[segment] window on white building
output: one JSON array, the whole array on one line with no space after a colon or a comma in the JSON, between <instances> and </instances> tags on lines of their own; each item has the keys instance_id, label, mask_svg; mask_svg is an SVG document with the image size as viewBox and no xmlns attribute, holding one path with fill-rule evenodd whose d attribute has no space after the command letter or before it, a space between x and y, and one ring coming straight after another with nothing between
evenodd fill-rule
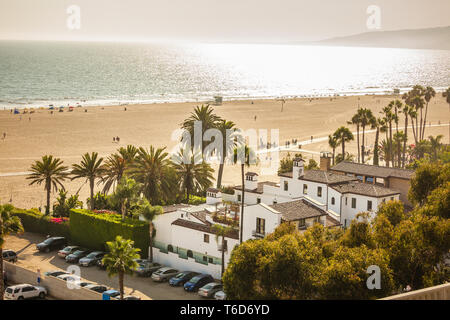
<instances>
[{"instance_id":1,"label":"window on white building","mask_svg":"<svg viewBox=\"0 0 450 320\"><path fill-rule=\"evenodd\" d=\"M288 191L288 181L284 181L284 191Z\"/></svg>"},{"instance_id":2,"label":"window on white building","mask_svg":"<svg viewBox=\"0 0 450 320\"><path fill-rule=\"evenodd\" d=\"M372 201L368 200L367 203L367 210L370 211L372 210Z\"/></svg>"},{"instance_id":3,"label":"window on white building","mask_svg":"<svg viewBox=\"0 0 450 320\"><path fill-rule=\"evenodd\" d=\"M331 204L334 205L335 205L335 199L333 196L331 199Z\"/></svg>"},{"instance_id":4,"label":"window on white building","mask_svg":"<svg viewBox=\"0 0 450 320\"><path fill-rule=\"evenodd\" d=\"M345 204L347 207L348 203L348 198L346 196L345 200Z\"/></svg>"},{"instance_id":5,"label":"window on white building","mask_svg":"<svg viewBox=\"0 0 450 320\"><path fill-rule=\"evenodd\" d=\"M306 223L305 219L300 219L298 222L298 227L299 229L303 229L306 225Z\"/></svg>"},{"instance_id":6,"label":"window on white building","mask_svg":"<svg viewBox=\"0 0 450 320\"><path fill-rule=\"evenodd\" d=\"M265 232L265 219L260 218L256 218L256 233L260 234L264 234Z\"/></svg>"},{"instance_id":7,"label":"window on white building","mask_svg":"<svg viewBox=\"0 0 450 320\"><path fill-rule=\"evenodd\" d=\"M241 202L241 196L239 193L237 196L237 201L240 202Z\"/></svg>"},{"instance_id":8,"label":"window on white building","mask_svg":"<svg viewBox=\"0 0 450 320\"><path fill-rule=\"evenodd\" d=\"M257 204L261 203L261 198L257 198Z\"/></svg>"},{"instance_id":9,"label":"window on white building","mask_svg":"<svg viewBox=\"0 0 450 320\"><path fill-rule=\"evenodd\" d=\"M303 194L307 195L307 188L308 188L307 184L303 184Z\"/></svg>"},{"instance_id":10,"label":"window on white building","mask_svg":"<svg viewBox=\"0 0 450 320\"><path fill-rule=\"evenodd\" d=\"M209 234L204 234L204 241L205 243L209 243Z\"/></svg>"},{"instance_id":11,"label":"window on white building","mask_svg":"<svg viewBox=\"0 0 450 320\"><path fill-rule=\"evenodd\" d=\"M322 187L319 186L317 190L317 195L318 197L322 197Z\"/></svg>"},{"instance_id":12,"label":"window on white building","mask_svg":"<svg viewBox=\"0 0 450 320\"><path fill-rule=\"evenodd\" d=\"M351 208L352 206L352 208L356 208L356 198L352 198Z\"/></svg>"}]
</instances>

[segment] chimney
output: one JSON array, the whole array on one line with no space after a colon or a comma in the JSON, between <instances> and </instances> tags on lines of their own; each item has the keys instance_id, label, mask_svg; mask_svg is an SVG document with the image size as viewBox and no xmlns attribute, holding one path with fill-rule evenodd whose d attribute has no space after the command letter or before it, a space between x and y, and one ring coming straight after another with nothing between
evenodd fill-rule
<instances>
[{"instance_id":1,"label":"chimney","mask_svg":"<svg viewBox=\"0 0 450 320\"><path fill-rule=\"evenodd\" d=\"M257 176L259 175L253 172L247 172L245 175L244 188L246 189L253 190L257 188L257 185L258 179Z\"/></svg>"},{"instance_id":2,"label":"chimney","mask_svg":"<svg viewBox=\"0 0 450 320\"><path fill-rule=\"evenodd\" d=\"M208 188L206 192L206 204L211 205L217 204L222 202L222 195L220 190L215 188Z\"/></svg>"},{"instance_id":3,"label":"chimney","mask_svg":"<svg viewBox=\"0 0 450 320\"><path fill-rule=\"evenodd\" d=\"M301 158L297 157L293 159L293 179L298 179L304 176L304 160Z\"/></svg>"},{"instance_id":4,"label":"chimney","mask_svg":"<svg viewBox=\"0 0 450 320\"><path fill-rule=\"evenodd\" d=\"M320 152L320 170L325 171L329 171L331 166L331 160L332 156L330 152L322 152L324 151Z\"/></svg>"}]
</instances>

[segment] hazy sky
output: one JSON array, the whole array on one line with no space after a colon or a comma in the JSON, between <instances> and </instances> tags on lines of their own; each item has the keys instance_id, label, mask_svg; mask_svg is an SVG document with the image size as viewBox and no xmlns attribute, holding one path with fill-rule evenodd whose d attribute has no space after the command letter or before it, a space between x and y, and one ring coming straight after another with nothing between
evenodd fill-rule
<instances>
[{"instance_id":1,"label":"hazy sky","mask_svg":"<svg viewBox=\"0 0 450 320\"><path fill-rule=\"evenodd\" d=\"M317 40L330 37L354 34L369 31L366 26L368 16L366 12L368 5L378 5L381 10L381 30L389 30L423 28L450 25L450 0L444 0L0 0L0 39L32 39L36 40L59 39L73 40L100 39L124 39L129 40L152 39L211 41L268 41ZM70 30L67 26L68 17L67 8L71 5L79 5L81 26L80 30Z\"/></svg>"}]
</instances>

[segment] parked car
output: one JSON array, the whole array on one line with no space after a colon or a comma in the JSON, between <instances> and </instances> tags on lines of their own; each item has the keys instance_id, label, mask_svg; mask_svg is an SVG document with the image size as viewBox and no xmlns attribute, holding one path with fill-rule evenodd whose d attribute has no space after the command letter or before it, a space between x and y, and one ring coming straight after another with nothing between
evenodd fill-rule
<instances>
[{"instance_id":1,"label":"parked car","mask_svg":"<svg viewBox=\"0 0 450 320\"><path fill-rule=\"evenodd\" d=\"M123 300L141 300L141 298L136 296L129 295L125 295ZM117 298L120 299L120 296Z\"/></svg>"},{"instance_id":2,"label":"parked car","mask_svg":"<svg viewBox=\"0 0 450 320\"><path fill-rule=\"evenodd\" d=\"M108 290L107 286L95 284L92 284L90 285L85 286L85 288L99 293L102 293Z\"/></svg>"},{"instance_id":3,"label":"parked car","mask_svg":"<svg viewBox=\"0 0 450 320\"><path fill-rule=\"evenodd\" d=\"M188 271L184 271L177 274L177 275L173 277L169 280L169 284L172 286L181 286L183 285L195 276L199 275L199 273L197 272Z\"/></svg>"},{"instance_id":4,"label":"parked car","mask_svg":"<svg viewBox=\"0 0 450 320\"><path fill-rule=\"evenodd\" d=\"M224 291L223 290L219 290L221 291L217 291L214 295L214 298L217 300L226 300L226 296L227 297Z\"/></svg>"},{"instance_id":5,"label":"parked car","mask_svg":"<svg viewBox=\"0 0 450 320\"><path fill-rule=\"evenodd\" d=\"M56 277L57 278L65 281L78 282L78 284L81 280L82 279L78 276L74 274L64 274Z\"/></svg>"},{"instance_id":6,"label":"parked car","mask_svg":"<svg viewBox=\"0 0 450 320\"><path fill-rule=\"evenodd\" d=\"M79 260L79 265L88 267L89 266L97 264L97 261L101 260L104 257L105 253L103 252L97 251L95 251L88 254L88 255L80 259Z\"/></svg>"},{"instance_id":7,"label":"parked car","mask_svg":"<svg viewBox=\"0 0 450 320\"><path fill-rule=\"evenodd\" d=\"M17 285L11 286L5 289L5 296L7 299L16 300L20 300L40 297L38 298L44 299L47 294L47 290L43 287L30 285L31 284L21 284Z\"/></svg>"},{"instance_id":8,"label":"parked car","mask_svg":"<svg viewBox=\"0 0 450 320\"><path fill-rule=\"evenodd\" d=\"M63 237L51 237L49 238L48 238L44 241L36 245L36 247L39 251L44 252L50 252L50 251L64 248L67 244L67 240Z\"/></svg>"},{"instance_id":9,"label":"parked car","mask_svg":"<svg viewBox=\"0 0 450 320\"><path fill-rule=\"evenodd\" d=\"M80 259L88 255L90 252L89 250L81 248L82 249L79 249L73 253L69 255L65 258L66 262L71 263L77 263L79 260Z\"/></svg>"},{"instance_id":10,"label":"parked car","mask_svg":"<svg viewBox=\"0 0 450 320\"><path fill-rule=\"evenodd\" d=\"M116 290L112 289L105 291L101 294L106 295L110 297L110 299L113 299L117 297L121 298L120 297L120 292Z\"/></svg>"},{"instance_id":11,"label":"parked car","mask_svg":"<svg viewBox=\"0 0 450 320\"><path fill-rule=\"evenodd\" d=\"M83 282L83 281L79 283L80 287L85 287L89 285L96 285L94 283L90 282Z\"/></svg>"},{"instance_id":12,"label":"parked car","mask_svg":"<svg viewBox=\"0 0 450 320\"><path fill-rule=\"evenodd\" d=\"M152 280L159 282L167 281L174 276L179 273L179 271L175 269L173 269L169 267L163 267L153 272L152 277L151 275Z\"/></svg>"},{"instance_id":13,"label":"parked car","mask_svg":"<svg viewBox=\"0 0 450 320\"><path fill-rule=\"evenodd\" d=\"M194 292L208 283L214 282L214 281L213 277L207 274L201 274L194 277L184 284L184 290L190 292Z\"/></svg>"},{"instance_id":14,"label":"parked car","mask_svg":"<svg viewBox=\"0 0 450 320\"><path fill-rule=\"evenodd\" d=\"M58 251L58 256L62 258L64 258L69 255L73 253L81 247L77 246L66 246L66 247Z\"/></svg>"},{"instance_id":15,"label":"parked car","mask_svg":"<svg viewBox=\"0 0 450 320\"><path fill-rule=\"evenodd\" d=\"M17 262L17 253L12 250L3 250L2 257L3 255L3 260L6 261L14 263Z\"/></svg>"},{"instance_id":16,"label":"parked car","mask_svg":"<svg viewBox=\"0 0 450 320\"><path fill-rule=\"evenodd\" d=\"M68 273L63 271L57 270L56 271L52 271L46 272L43 274L46 276L51 276L56 277L64 274L68 274Z\"/></svg>"},{"instance_id":17,"label":"parked car","mask_svg":"<svg viewBox=\"0 0 450 320\"><path fill-rule=\"evenodd\" d=\"M217 292L223 289L223 285L220 283L216 282L212 282L205 285L198 290L198 294L203 297L208 298L212 298L216 292Z\"/></svg>"},{"instance_id":18,"label":"parked car","mask_svg":"<svg viewBox=\"0 0 450 320\"><path fill-rule=\"evenodd\" d=\"M138 268L135 271L136 275L145 277L147 276L151 276L153 272L154 272L162 267L159 263L149 262L148 260L140 259L136 259L135 261L139 264Z\"/></svg>"}]
</instances>

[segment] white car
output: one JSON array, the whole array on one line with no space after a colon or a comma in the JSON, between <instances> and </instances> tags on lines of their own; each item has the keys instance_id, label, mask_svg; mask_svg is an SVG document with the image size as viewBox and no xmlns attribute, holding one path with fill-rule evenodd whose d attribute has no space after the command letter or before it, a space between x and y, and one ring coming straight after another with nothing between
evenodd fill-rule
<instances>
[{"instance_id":1,"label":"white car","mask_svg":"<svg viewBox=\"0 0 450 320\"><path fill-rule=\"evenodd\" d=\"M39 297L39 298L44 299L47 294L47 290L43 287L30 285L31 284L19 284L21 285L17 285L11 286L6 288L5 292L5 296L7 299L16 300L20 300Z\"/></svg>"},{"instance_id":2,"label":"white car","mask_svg":"<svg viewBox=\"0 0 450 320\"><path fill-rule=\"evenodd\" d=\"M78 284L81 283L81 278L79 276L72 274L63 274L56 277L57 278L66 281L66 282L70 282L74 284Z\"/></svg>"},{"instance_id":3,"label":"white car","mask_svg":"<svg viewBox=\"0 0 450 320\"><path fill-rule=\"evenodd\" d=\"M217 300L226 300L226 296L225 292L221 290L222 291L219 291L214 294L214 298Z\"/></svg>"}]
</instances>

